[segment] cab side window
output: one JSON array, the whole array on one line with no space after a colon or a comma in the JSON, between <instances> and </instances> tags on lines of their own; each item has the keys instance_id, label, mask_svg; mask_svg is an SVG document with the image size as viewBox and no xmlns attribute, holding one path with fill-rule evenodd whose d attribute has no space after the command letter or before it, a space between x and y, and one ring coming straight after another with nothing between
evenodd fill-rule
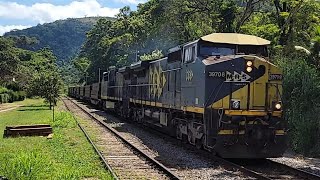
<instances>
[{"instance_id":1,"label":"cab side window","mask_svg":"<svg viewBox=\"0 0 320 180\"><path fill-rule=\"evenodd\" d=\"M184 63L190 63L195 61L196 57L196 45L191 45L193 46L186 47L184 51Z\"/></svg>"},{"instance_id":2,"label":"cab side window","mask_svg":"<svg viewBox=\"0 0 320 180\"><path fill-rule=\"evenodd\" d=\"M181 48L180 50L173 52L169 53L168 56L168 61L169 63L179 61L181 62L182 56Z\"/></svg>"},{"instance_id":3,"label":"cab side window","mask_svg":"<svg viewBox=\"0 0 320 180\"><path fill-rule=\"evenodd\" d=\"M103 80L105 81L109 81L109 73L104 73L103 76Z\"/></svg>"}]
</instances>

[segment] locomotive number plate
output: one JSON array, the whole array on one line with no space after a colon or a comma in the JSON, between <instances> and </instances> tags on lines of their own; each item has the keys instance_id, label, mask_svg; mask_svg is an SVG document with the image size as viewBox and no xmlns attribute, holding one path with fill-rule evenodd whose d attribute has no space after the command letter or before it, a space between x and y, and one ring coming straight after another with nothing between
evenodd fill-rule
<instances>
[{"instance_id":1,"label":"locomotive number plate","mask_svg":"<svg viewBox=\"0 0 320 180\"><path fill-rule=\"evenodd\" d=\"M281 81L283 79L283 75L281 74L270 74L269 76L269 80L272 81Z\"/></svg>"},{"instance_id":2,"label":"locomotive number plate","mask_svg":"<svg viewBox=\"0 0 320 180\"><path fill-rule=\"evenodd\" d=\"M227 72L209 72L208 76L210 77L217 78L224 78L225 80L225 82L248 82L251 77L249 75L242 71L239 73L235 71L233 72L225 71Z\"/></svg>"},{"instance_id":3,"label":"locomotive number plate","mask_svg":"<svg viewBox=\"0 0 320 180\"><path fill-rule=\"evenodd\" d=\"M215 77L222 78L220 77L224 78L226 75L226 73L225 72L209 72L209 77Z\"/></svg>"}]
</instances>

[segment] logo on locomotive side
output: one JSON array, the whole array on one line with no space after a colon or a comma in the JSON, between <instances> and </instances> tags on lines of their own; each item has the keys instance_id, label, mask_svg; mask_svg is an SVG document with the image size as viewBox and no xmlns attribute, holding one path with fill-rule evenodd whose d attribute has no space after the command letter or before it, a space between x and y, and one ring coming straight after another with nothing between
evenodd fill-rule
<instances>
[{"instance_id":1,"label":"logo on locomotive side","mask_svg":"<svg viewBox=\"0 0 320 180\"><path fill-rule=\"evenodd\" d=\"M165 75L165 74L162 69L160 64L158 64L153 67L151 66L150 65L149 74L150 92L153 97L156 97L157 95L158 99L161 95L163 91L163 87L164 87L167 81Z\"/></svg>"},{"instance_id":2,"label":"logo on locomotive side","mask_svg":"<svg viewBox=\"0 0 320 180\"><path fill-rule=\"evenodd\" d=\"M188 69L187 71L186 69L186 81L192 81L194 75L192 70Z\"/></svg>"},{"instance_id":3,"label":"logo on locomotive side","mask_svg":"<svg viewBox=\"0 0 320 180\"><path fill-rule=\"evenodd\" d=\"M239 73L235 71L233 73L228 71L224 72L209 72L209 77L220 78L225 78L225 82L246 82L251 78L250 75L246 74L245 72L241 71L241 73Z\"/></svg>"}]
</instances>

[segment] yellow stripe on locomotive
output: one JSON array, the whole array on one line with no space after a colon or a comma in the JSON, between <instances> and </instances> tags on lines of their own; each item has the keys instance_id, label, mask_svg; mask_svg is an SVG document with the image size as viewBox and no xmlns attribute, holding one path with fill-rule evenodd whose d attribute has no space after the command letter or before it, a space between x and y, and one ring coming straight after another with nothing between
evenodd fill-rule
<instances>
[{"instance_id":1,"label":"yellow stripe on locomotive","mask_svg":"<svg viewBox=\"0 0 320 180\"><path fill-rule=\"evenodd\" d=\"M255 116L266 115L268 112L281 111L273 114L277 116L282 116L281 94L282 96L282 73L280 69L273 64L266 60L255 56L242 56L246 61L246 65L243 69L243 71L249 74L252 72L252 68L258 69L265 66L265 71L264 75L253 81L248 83L243 87L237 90L217 101L211 104L210 107L214 109L223 109L232 110L225 113L231 115L236 115ZM240 104L231 104L236 101ZM245 83L247 82L238 82L241 83Z\"/></svg>"}]
</instances>

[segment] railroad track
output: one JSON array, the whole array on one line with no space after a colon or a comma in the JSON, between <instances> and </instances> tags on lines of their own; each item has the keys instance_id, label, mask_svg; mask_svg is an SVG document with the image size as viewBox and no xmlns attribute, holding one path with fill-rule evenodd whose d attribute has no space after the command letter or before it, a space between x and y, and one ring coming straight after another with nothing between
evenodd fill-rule
<instances>
[{"instance_id":1,"label":"railroad track","mask_svg":"<svg viewBox=\"0 0 320 180\"><path fill-rule=\"evenodd\" d=\"M301 170L276 162L271 160L265 159L254 161L249 160L247 161L237 161L224 159L216 156L213 156L212 153L202 150L195 149L196 147L187 144L183 144L184 147L196 153L197 155L201 151L201 154L214 161L216 161L223 165L224 169L239 170L244 174L251 177L258 179L268 179L266 180L273 179L320 179L320 176ZM177 140L160 132L155 130L151 130L148 128L142 128L145 130L149 131L154 135L158 136L174 143L177 144ZM93 117L90 113L88 114ZM140 129L142 127L139 125ZM80 107L79 105L76 106Z\"/></svg>"},{"instance_id":2,"label":"railroad track","mask_svg":"<svg viewBox=\"0 0 320 180\"><path fill-rule=\"evenodd\" d=\"M240 171L250 177L263 180L282 179L294 179L299 180L303 179L314 180L320 180L320 175L315 174L310 172L299 169L280 163L273 161L269 159L245 160L240 159L236 160L223 159L223 158L217 156L213 156L210 152L204 150L200 150L193 146L189 144L181 144L186 148L192 151L200 153L208 158L218 162L222 164L225 169L236 169ZM168 140L174 142L178 141L178 140L169 136L165 136ZM163 133L158 131L152 130L154 135L157 131L157 135L163 137Z\"/></svg>"},{"instance_id":3,"label":"railroad track","mask_svg":"<svg viewBox=\"0 0 320 180\"><path fill-rule=\"evenodd\" d=\"M204 150L200 150L193 146L189 144L181 144L186 148L192 151L197 152L201 152L202 155L206 156L206 158L211 159L220 163L224 166L225 169L236 169L240 171L250 177L263 180L282 179L295 179L299 180L303 179L316 180L320 180L320 176L316 174L302 170L280 163L268 159L248 160L241 160L243 159L235 160L230 160L221 158L217 156L213 156L210 152ZM153 134L155 134L162 138L163 138L163 133L159 132L160 131L151 130ZM165 136L168 141L177 142L178 140L169 136Z\"/></svg>"},{"instance_id":4,"label":"railroad track","mask_svg":"<svg viewBox=\"0 0 320 180\"><path fill-rule=\"evenodd\" d=\"M320 176L316 174L302 170L294 168L290 166L280 163L267 159L262 159L258 160L234 160L230 162L233 163L243 167L259 174L265 179L299 179L320 180Z\"/></svg>"},{"instance_id":5,"label":"railroad track","mask_svg":"<svg viewBox=\"0 0 320 180\"><path fill-rule=\"evenodd\" d=\"M88 124L84 127L81 123L77 122L79 127L83 131L86 136L88 140L92 145L107 169L109 170L115 179L179 179L179 177L166 167L159 162L142 151L134 145L127 140L114 129L110 127L105 123L94 117L91 113L87 111L77 104L68 98L64 98L63 101L70 112L84 115L95 121L85 123ZM88 133L89 132L95 132L97 142L93 142Z\"/></svg>"},{"instance_id":6,"label":"railroad track","mask_svg":"<svg viewBox=\"0 0 320 180\"><path fill-rule=\"evenodd\" d=\"M320 180L320 175L315 174L310 172L305 171L300 169L294 168L290 166L280 163L267 159L266 158L267 163L273 164L273 166L278 166L279 168L289 172L296 175L301 178L308 179L316 180Z\"/></svg>"}]
</instances>

